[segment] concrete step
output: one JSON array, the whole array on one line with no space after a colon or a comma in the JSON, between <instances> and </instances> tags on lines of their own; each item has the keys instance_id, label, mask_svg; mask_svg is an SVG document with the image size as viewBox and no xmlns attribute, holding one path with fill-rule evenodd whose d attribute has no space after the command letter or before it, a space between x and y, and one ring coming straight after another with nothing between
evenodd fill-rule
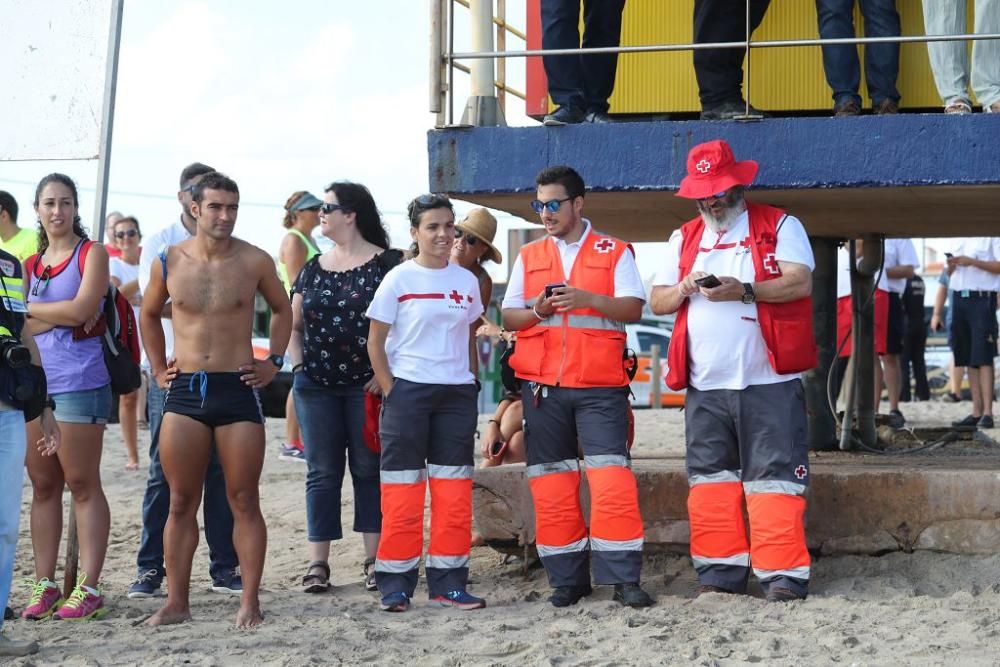
<instances>
[{"instance_id":1,"label":"concrete step","mask_svg":"<svg viewBox=\"0 0 1000 667\"><path fill-rule=\"evenodd\" d=\"M927 550L963 554L990 554L1000 552L1000 459L997 455L882 457L835 453L812 454L807 516L807 538L810 550L818 554L882 554L895 551ZM477 470L474 482L474 508L477 529L487 543L502 551L516 552L534 543L534 511L523 464ZM683 458L638 459L632 463L639 489L640 505L645 525L647 549L687 553L690 531L686 508L688 489ZM589 493L584 475L580 490L585 514L589 511Z\"/></svg>"}]
</instances>

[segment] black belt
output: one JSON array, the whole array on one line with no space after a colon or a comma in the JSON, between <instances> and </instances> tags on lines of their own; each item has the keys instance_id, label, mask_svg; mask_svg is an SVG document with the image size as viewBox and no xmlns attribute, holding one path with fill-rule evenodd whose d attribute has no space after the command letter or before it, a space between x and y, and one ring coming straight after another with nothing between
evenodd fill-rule
<instances>
[{"instance_id":1,"label":"black belt","mask_svg":"<svg viewBox=\"0 0 1000 667\"><path fill-rule=\"evenodd\" d=\"M993 291L977 290L955 290L955 295L962 297L980 297L995 298L997 293Z\"/></svg>"}]
</instances>

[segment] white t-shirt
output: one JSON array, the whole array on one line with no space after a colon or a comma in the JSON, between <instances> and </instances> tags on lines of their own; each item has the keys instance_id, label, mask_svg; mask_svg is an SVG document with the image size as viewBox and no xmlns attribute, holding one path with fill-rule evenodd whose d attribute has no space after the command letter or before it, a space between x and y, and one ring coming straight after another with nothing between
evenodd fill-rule
<instances>
[{"instance_id":1,"label":"white t-shirt","mask_svg":"<svg viewBox=\"0 0 1000 667\"><path fill-rule=\"evenodd\" d=\"M153 261L164 247L175 245L192 237L179 219L176 223L150 236L143 239L143 250L140 256L139 272L138 276L140 293L145 294L150 280L150 271ZM169 360L173 354L174 340L172 329L172 320L168 318L161 318L165 339L166 358ZM144 348L142 358L142 366L148 370L150 366Z\"/></svg>"},{"instance_id":2,"label":"white t-shirt","mask_svg":"<svg viewBox=\"0 0 1000 667\"><path fill-rule=\"evenodd\" d=\"M768 359L767 349L757 320L757 304L745 304L740 301L710 302L698 292L688 297L688 350L689 384L699 390L741 390L751 385L773 384L800 377L798 373L781 375L775 372ZM756 273L750 248L749 219L745 211L724 234L720 235L705 227L692 271L704 271L720 277L729 276L744 282L756 282ZM814 259L808 237L800 221L789 214L778 229L775 253L775 261L802 264L811 270L815 268ZM664 266L654 279L654 286L673 286L680 282L679 268L682 233L677 229L669 239Z\"/></svg>"},{"instance_id":3,"label":"white t-shirt","mask_svg":"<svg viewBox=\"0 0 1000 667\"><path fill-rule=\"evenodd\" d=\"M119 280L121 285L123 285L137 279L139 275L139 264L133 265L129 264L119 257L110 258L109 267L110 276ZM133 306L133 310L137 324L139 320L140 306Z\"/></svg>"},{"instance_id":4,"label":"white t-shirt","mask_svg":"<svg viewBox=\"0 0 1000 667\"><path fill-rule=\"evenodd\" d=\"M905 265L911 266L915 269L919 267L919 261L916 249L911 239L886 239L884 243L884 268L886 272L892 268ZM903 278L893 279L887 277L888 290L901 296L905 290L907 279Z\"/></svg>"},{"instance_id":5,"label":"white t-shirt","mask_svg":"<svg viewBox=\"0 0 1000 667\"><path fill-rule=\"evenodd\" d=\"M474 383L474 377L469 368L469 347L470 325L478 320L483 311L477 278L470 271L450 263L445 268L435 269L422 266L414 260L408 260L389 271L375 293L366 314L369 319L391 325L385 346L392 376L420 383L453 385Z\"/></svg>"},{"instance_id":6,"label":"white t-shirt","mask_svg":"<svg viewBox=\"0 0 1000 667\"><path fill-rule=\"evenodd\" d=\"M1000 291L1000 274L993 274L977 267L965 266L958 266L950 277L950 289L956 291L970 290L993 291ZM972 237L956 239L951 252L956 256L967 256L977 260L992 261L1000 261L1000 237Z\"/></svg>"},{"instance_id":7,"label":"white t-shirt","mask_svg":"<svg viewBox=\"0 0 1000 667\"><path fill-rule=\"evenodd\" d=\"M846 244L838 250L837 283L837 299L851 295L849 244ZM877 289L885 291L889 291L889 281L884 269L878 274L879 278L877 285ZM860 258L856 262L860 263Z\"/></svg>"},{"instance_id":8,"label":"white t-shirt","mask_svg":"<svg viewBox=\"0 0 1000 667\"><path fill-rule=\"evenodd\" d=\"M615 285L614 297L634 297L646 301L645 288L632 252L624 252L615 267L614 281ZM524 293L524 274L523 265L519 254L513 264L501 308L523 308L528 306ZM570 243L558 238L553 239L559 252L567 282L580 249L592 230L590 220L584 218L584 232L576 242ZM532 295L533 300L538 295Z\"/></svg>"}]
</instances>

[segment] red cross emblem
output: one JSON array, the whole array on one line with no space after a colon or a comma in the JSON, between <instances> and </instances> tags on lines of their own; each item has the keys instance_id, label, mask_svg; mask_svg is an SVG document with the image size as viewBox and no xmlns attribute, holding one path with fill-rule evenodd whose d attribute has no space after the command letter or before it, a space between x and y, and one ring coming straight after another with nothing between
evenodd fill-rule
<instances>
[{"instance_id":1,"label":"red cross emblem","mask_svg":"<svg viewBox=\"0 0 1000 667\"><path fill-rule=\"evenodd\" d=\"M772 275L781 275L780 269L777 265L776 259L774 253L767 253L763 258L762 262L765 270Z\"/></svg>"},{"instance_id":2,"label":"red cross emblem","mask_svg":"<svg viewBox=\"0 0 1000 667\"><path fill-rule=\"evenodd\" d=\"M615 242L609 239L605 238L595 243L594 247L598 252L603 253L607 253L615 248Z\"/></svg>"},{"instance_id":3,"label":"red cross emblem","mask_svg":"<svg viewBox=\"0 0 1000 667\"><path fill-rule=\"evenodd\" d=\"M695 165L698 171L703 174L707 174L710 170L712 165L707 159L703 159Z\"/></svg>"},{"instance_id":4,"label":"red cross emblem","mask_svg":"<svg viewBox=\"0 0 1000 667\"><path fill-rule=\"evenodd\" d=\"M461 304L464 297L457 292L457 290L453 290L451 294L447 297L453 300L457 304Z\"/></svg>"},{"instance_id":5,"label":"red cross emblem","mask_svg":"<svg viewBox=\"0 0 1000 667\"><path fill-rule=\"evenodd\" d=\"M807 476L808 472L804 465L799 465L794 471L795 477L801 480Z\"/></svg>"},{"instance_id":6,"label":"red cross emblem","mask_svg":"<svg viewBox=\"0 0 1000 667\"><path fill-rule=\"evenodd\" d=\"M751 238L748 236L742 240L739 244L741 246L746 249L749 249L751 245Z\"/></svg>"}]
</instances>

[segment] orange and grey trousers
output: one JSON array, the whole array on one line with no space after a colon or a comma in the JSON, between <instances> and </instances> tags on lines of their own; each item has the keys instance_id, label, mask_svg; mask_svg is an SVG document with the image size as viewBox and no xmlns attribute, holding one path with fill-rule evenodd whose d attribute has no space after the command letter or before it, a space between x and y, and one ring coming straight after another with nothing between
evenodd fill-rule
<instances>
[{"instance_id":1,"label":"orange and grey trousers","mask_svg":"<svg viewBox=\"0 0 1000 667\"><path fill-rule=\"evenodd\" d=\"M418 570L423 548L424 509L427 485L430 489L431 530L425 570L430 598L457 590L466 590L471 542L473 453L477 416L477 390L474 384L458 385L427 384L396 379L393 389L383 403L380 421L381 453L380 468L382 520L382 532L375 564L375 580L382 595L402 591L412 598L418 579Z\"/></svg>"},{"instance_id":2,"label":"orange and grey trousers","mask_svg":"<svg viewBox=\"0 0 1000 667\"><path fill-rule=\"evenodd\" d=\"M544 386L524 381L522 387L528 479L534 503L536 526L536 546L552 587L582 586L591 584L591 567L595 584L640 583L644 531L639 508L637 487L628 450L628 399L625 387L571 388ZM578 448L582 448L590 496L590 520L588 529L581 504Z\"/></svg>"},{"instance_id":3,"label":"orange and grey trousers","mask_svg":"<svg viewBox=\"0 0 1000 667\"><path fill-rule=\"evenodd\" d=\"M805 401L800 379L771 384L753 385L741 390L699 390L689 386L685 399L686 457L689 486L688 509L691 531L691 556L701 584L716 586L736 592L745 592L751 568L766 592L770 587L789 588L804 597L808 591L810 559L806 543L804 521L809 472Z\"/></svg>"}]
</instances>

